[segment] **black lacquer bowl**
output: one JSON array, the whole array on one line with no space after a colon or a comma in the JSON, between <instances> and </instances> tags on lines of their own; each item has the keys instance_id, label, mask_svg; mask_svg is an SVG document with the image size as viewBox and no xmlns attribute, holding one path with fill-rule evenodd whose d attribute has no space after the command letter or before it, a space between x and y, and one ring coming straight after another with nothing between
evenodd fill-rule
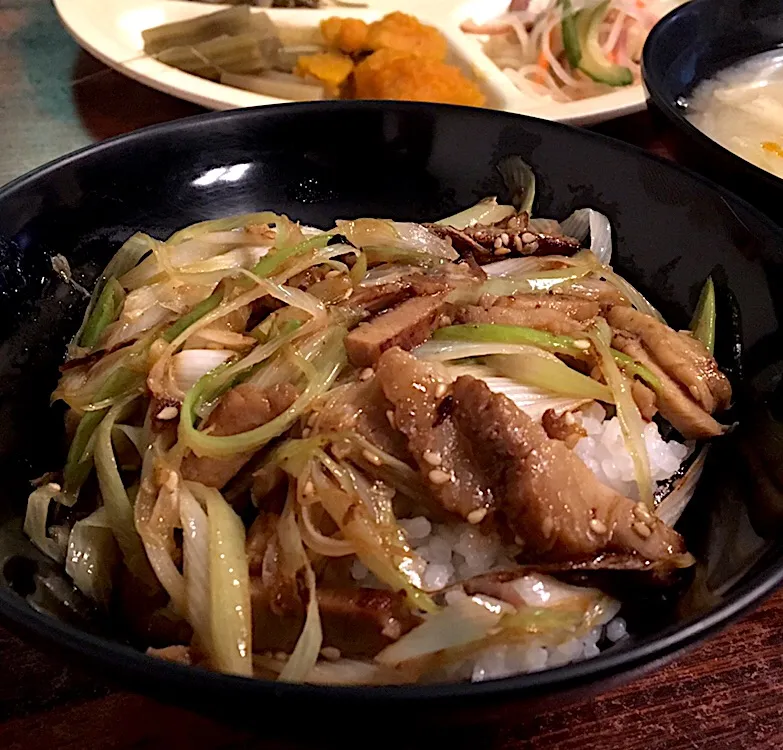
<instances>
[{"instance_id":1,"label":"black lacquer bowl","mask_svg":"<svg viewBox=\"0 0 783 750\"><path fill-rule=\"evenodd\" d=\"M709 176L763 210L779 223L783 225L783 180L743 159L714 141L686 120L688 97L697 85L722 70L749 57L783 46L783 4L778 0L692 0L671 12L654 27L645 43L642 65L644 83L652 110L675 127L677 156L679 160Z\"/></svg>"},{"instance_id":2,"label":"black lacquer bowl","mask_svg":"<svg viewBox=\"0 0 783 750\"><path fill-rule=\"evenodd\" d=\"M132 688L184 705L286 732L345 728L340 716L422 718L479 720L511 703L529 711L535 703L600 688L660 663L726 624L774 589L783 577L783 460L783 425L780 421L781 338L776 300L783 300L783 232L749 206L698 177L629 146L557 124L485 110L398 103L333 103L284 106L207 115L145 130L103 143L44 167L0 190L0 489L5 523L0 529L0 615L8 625ZM87 288L121 242L138 229L160 237L194 221L267 208L315 225L330 226L337 217L381 216L432 221L505 189L494 165L510 154L520 154L538 174L535 214L562 218L579 206L593 206L610 216L616 235L616 269L639 287L675 326L686 326L706 276L712 272L719 293L717 357L734 381L736 403L730 415L738 427L714 445L700 488L680 527L702 563L692 585L673 606L651 608L634 636L593 660L536 674L487 683L385 688L324 688L245 680L152 660L130 646L32 609L24 597L34 587L39 559L19 531L30 479L61 464L63 433L60 412L48 405L68 339L78 325L86 301L52 273L50 256L61 252ZM305 719L269 723L276 712Z\"/></svg>"}]
</instances>

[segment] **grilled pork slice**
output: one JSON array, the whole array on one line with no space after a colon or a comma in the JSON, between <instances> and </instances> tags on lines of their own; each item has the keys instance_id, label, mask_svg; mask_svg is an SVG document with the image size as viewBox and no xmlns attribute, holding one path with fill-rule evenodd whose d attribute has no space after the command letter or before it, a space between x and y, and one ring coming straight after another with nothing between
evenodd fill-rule
<instances>
[{"instance_id":1,"label":"grilled pork slice","mask_svg":"<svg viewBox=\"0 0 783 750\"><path fill-rule=\"evenodd\" d=\"M266 388L261 388L250 383L245 383L233 388L225 394L207 419L206 427L211 428L211 434L217 436L235 435L262 426L285 411L295 400L298 392L292 384L284 384ZM253 455L253 451L224 458L198 457L194 454L188 454L183 461L182 468L183 477L188 480L196 481L211 487L221 488L240 471Z\"/></svg>"},{"instance_id":2,"label":"grilled pork slice","mask_svg":"<svg viewBox=\"0 0 783 750\"><path fill-rule=\"evenodd\" d=\"M393 420L393 407L385 396L376 377L367 380L349 384L333 389L318 407L312 425L313 433L338 433L346 431L356 432L378 448L406 462L412 461L404 436L391 426L390 414Z\"/></svg>"},{"instance_id":3,"label":"grilled pork slice","mask_svg":"<svg viewBox=\"0 0 783 750\"><path fill-rule=\"evenodd\" d=\"M455 320L461 323L515 325L549 332L555 335L565 335L578 336L584 333L585 323L571 318L565 313L560 310L544 307L528 309L508 306L494 305L488 308L480 306L467 305L456 311Z\"/></svg>"},{"instance_id":4,"label":"grilled pork slice","mask_svg":"<svg viewBox=\"0 0 783 750\"><path fill-rule=\"evenodd\" d=\"M664 418L685 437L691 439L706 439L722 435L725 428L688 395L685 390L660 367L647 352L638 339L626 334L616 333L613 339L613 346L647 367L660 380L661 388L656 393L655 403Z\"/></svg>"},{"instance_id":5,"label":"grilled pork slice","mask_svg":"<svg viewBox=\"0 0 783 750\"><path fill-rule=\"evenodd\" d=\"M346 336L345 343L347 355L354 366L365 367L373 365L385 350L394 347L399 347L408 350L424 342L438 326L440 318L447 313L449 306L444 297L432 296L411 298L368 322L357 327Z\"/></svg>"},{"instance_id":6,"label":"grilled pork slice","mask_svg":"<svg viewBox=\"0 0 783 750\"><path fill-rule=\"evenodd\" d=\"M453 227L436 224L424 224L427 229L441 238L450 240L455 250L463 257L472 255L478 263L486 263L497 260L512 253L516 255L572 255L580 249L580 243L572 238L560 235L549 235L529 231L529 215L523 212L491 225L474 225L460 230Z\"/></svg>"},{"instance_id":7,"label":"grilled pork slice","mask_svg":"<svg viewBox=\"0 0 783 750\"><path fill-rule=\"evenodd\" d=\"M494 305L496 307L524 310L545 309L558 310L573 320L584 321L591 320L600 313L600 305L598 301L576 295L565 293L555 294L543 292L544 293L534 293L520 294L498 298Z\"/></svg>"},{"instance_id":8,"label":"grilled pork slice","mask_svg":"<svg viewBox=\"0 0 783 750\"><path fill-rule=\"evenodd\" d=\"M432 492L444 509L470 520L483 518L495 505L495 473L499 467L480 465L476 462L470 440L460 433L449 414L452 398L447 395L449 388L447 379L441 376L435 368L394 347L383 354L376 367L376 377L393 408L395 424L407 439L407 446Z\"/></svg>"},{"instance_id":9,"label":"grilled pork slice","mask_svg":"<svg viewBox=\"0 0 783 750\"><path fill-rule=\"evenodd\" d=\"M378 363L377 376L388 399L395 405L395 419L432 492L444 508L476 523L492 511L501 509L513 531L523 540L523 559L532 562L580 561L608 553L631 554L652 562L686 552L682 538L638 503L634 503L603 484L564 443L549 437L542 426L533 421L505 396L492 393L484 382L468 376L459 377L450 389L434 368L397 349L386 352Z\"/></svg>"},{"instance_id":10,"label":"grilled pork slice","mask_svg":"<svg viewBox=\"0 0 783 750\"><path fill-rule=\"evenodd\" d=\"M715 360L700 342L687 333L675 331L660 321L633 308L620 306L612 308L606 317L613 329L637 336L655 361L674 381L680 383L693 400L705 411L711 414L726 408L731 401L731 387L727 378L721 373Z\"/></svg>"},{"instance_id":11,"label":"grilled pork slice","mask_svg":"<svg viewBox=\"0 0 783 750\"><path fill-rule=\"evenodd\" d=\"M502 465L501 483L496 489L509 523L524 542L522 555L527 560L576 560L592 558L604 552L632 553L652 562L685 552L684 541L675 531L653 516L643 504L635 503L602 484L579 458L561 442L548 437L544 430L502 394L493 394L483 382L469 376L457 378L453 390L453 418L458 428L475 446L479 464Z\"/></svg>"}]
</instances>

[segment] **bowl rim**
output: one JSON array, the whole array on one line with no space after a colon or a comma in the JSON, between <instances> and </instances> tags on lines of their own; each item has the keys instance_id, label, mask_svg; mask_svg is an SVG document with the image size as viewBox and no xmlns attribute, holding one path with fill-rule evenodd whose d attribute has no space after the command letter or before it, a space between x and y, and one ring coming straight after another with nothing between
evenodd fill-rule
<instances>
[{"instance_id":1,"label":"bowl rim","mask_svg":"<svg viewBox=\"0 0 783 750\"><path fill-rule=\"evenodd\" d=\"M657 22L648 35L643 46L641 69L642 79L648 96L674 126L681 130L691 140L697 143L706 150L730 163L735 171L749 173L755 180L760 180L772 189L779 190L783 187L783 179L743 158L723 145L690 122L686 117L684 110L676 106L673 96L667 95L668 88L664 82L662 59L657 48L667 37L675 31L685 18L699 16L715 7L714 0L692 0L673 9Z\"/></svg>"},{"instance_id":2,"label":"bowl rim","mask_svg":"<svg viewBox=\"0 0 783 750\"><path fill-rule=\"evenodd\" d=\"M350 701L376 705L380 702L447 701L485 697L520 699L573 690L665 661L723 627L766 598L783 582L783 553L756 572L712 610L639 639L633 646L586 660L543 671L476 683L466 682L392 686L330 686L276 682L217 673L152 657L123 643L94 635L36 610L9 588L0 588L0 618L20 633L74 657L82 657L94 667L108 668L137 685L147 683L183 691L180 695L217 695L248 699L270 694L279 699L311 700L326 704L333 701ZM783 229L747 202L708 179L669 160L641 148L603 135L564 124L516 114L466 107L410 102L357 101L353 102L307 102L207 113L146 127L87 146L45 164L0 187L0 206L18 191L83 160L157 138L209 127L213 122L229 122L239 129L256 121L290 115L305 117L324 112L362 112L427 113L447 117L504 119L511 125L524 126L525 122L542 130L569 131L571 138L593 142L605 148L655 162L719 195L730 204L740 207L778 239L783 249ZM178 693L170 693L169 701L176 702Z\"/></svg>"}]
</instances>

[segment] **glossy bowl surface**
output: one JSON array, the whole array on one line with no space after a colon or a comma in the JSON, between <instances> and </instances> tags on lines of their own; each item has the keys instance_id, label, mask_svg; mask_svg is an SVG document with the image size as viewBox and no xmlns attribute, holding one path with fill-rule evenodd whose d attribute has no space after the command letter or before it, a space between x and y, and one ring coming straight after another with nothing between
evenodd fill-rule
<instances>
[{"instance_id":1,"label":"glossy bowl surface","mask_svg":"<svg viewBox=\"0 0 783 750\"><path fill-rule=\"evenodd\" d=\"M767 213L779 223L783 224L783 180L743 159L708 137L686 119L688 97L697 85L722 70L749 57L783 46L783 5L777 0L692 0L669 13L653 28L646 41L643 52L642 72L650 103L656 112L676 127L677 158L727 187Z\"/></svg>"},{"instance_id":2,"label":"glossy bowl surface","mask_svg":"<svg viewBox=\"0 0 783 750\"><path fill-rule=\"evenodd\" d=\"M90 147L44 167L0 190L0 493L0 569L11 584L0 588L0 616L19 631L140 691L239 721L263 724L272 705L294 703L311 711L387 711L391 704L405 704L406 716L469 716L512 702L529 702L601 687L660 663L729 622L773 590L783 578L783 500L777 495L781 430L776 404L782 352L777 306L783 297L783 232L748 205L701 178L632 147L562 125L484 110L401 103L331 103L281 106L206 115L151 128ZM88 287L120 243L138 229L163 238L177 228L200 220L267 208L322 227L341 217L374 216L433 221L505 189L495 168L500 158L520 154L538 174L535 214L562 218L579 206L592 206L608 214L615 231L615 268L641 288L675 326L686 327L705 277L712 272L718 288L719 316L718 357L735 384L737 430L714 446L700 491L682 525L693 551L705 561L711 599L694 584L679 610L652 610L636 636L596 659L549 671L487 683L383 688L328 688L245 680L153 660L124 644L33 610L21 595L29 592L31 565L39 560L18 530L31 479L62 465L62 414L48 405L66 343L86 306L84 298L52 274L50 257L59 252L68 258L76 278ZM264 705L263 714L234 708Z\"/></svg>"}]
</instances>

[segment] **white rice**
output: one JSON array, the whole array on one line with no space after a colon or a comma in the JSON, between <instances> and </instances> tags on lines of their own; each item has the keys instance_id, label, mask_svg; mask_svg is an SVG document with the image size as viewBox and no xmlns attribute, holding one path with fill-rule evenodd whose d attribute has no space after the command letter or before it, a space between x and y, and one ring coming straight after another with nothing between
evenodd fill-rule
<instances>
[{"instance_id":1,"label":"white rice","mask_svg":"<svg viewBox=\"0 0 783 750\"><path fill-rule=\"evenodd\" d=\"M448 525L432 523L423 515L398 521L406 532L410 544L420 557L418 572L424 590L434 594L458 582L495 570L513 568L520 546L504 545L496 532L486 533L477 526L466 523ZM450 679L480 681L543 670L598 656L603 648L607 648L627 636L625 619L617 617L621 604L610 599L608 606L587 634L566 641L554 647L533 641L522 645L505 645L488 647L443 676ZM632 460L624 444L618 418L606 419L606 410L597 403L576 415L588 434L575 445L574 451L603 483L632 499L638 499ZM663 440L655 423L646 425L644 436L649 456L652 479L658 483L675 473L693 447L678 442ZM358 559L351 568L353 578L365 586L383 586ZM458 588L446 594L447 605L449 596L462 590Z\"/></svg>"},{"instance_id":2,"label":"white rice","mask_svg":"<svg viewBox=\"0 0 783 750\"><path fill-rule=\"evenodd\" d=\"M406 531L410 544L420 556L422 587L430 593L436 593L457 582L495 570L514 568L514 556L521 550L517 545L503 545L497 533L484 533L476 526L466 523L453 525L433 524L424 515L398 521ZM625 621L616 616L620 608L620 602L612 601L593 629L583 636L569 640L556 647L550 647L534 642L521 645L494 646L483 650L443 677L448 679L482 681L546 669L597 656L602 650L598 643L610 644L625 637ZM382 586L358 559L351 568L352 577L364 586ZM531 588L530 597L534 599L539 595Z\"/></svg>"},{"instance_id":3,"label":"white rice","mask_svg":"<svg viewBox=\"0 0 783 750\"><path fill-rule=\"evenodd\" d=\"M639 500L632 459L625 446L618 417L605 421L606 411L600 404L594 403L588 408L576 415L587 433L587 437L580 439L574 448L575 452L593 472L599 480L625 496L635 500ZM650 462L650 468L653 481L659 482L672 476L679 468L690 451L689 447L675 441L666 441L661 437L657 426L653 421L645 426L644 437Z\"/></svg>"}]
</instances>

